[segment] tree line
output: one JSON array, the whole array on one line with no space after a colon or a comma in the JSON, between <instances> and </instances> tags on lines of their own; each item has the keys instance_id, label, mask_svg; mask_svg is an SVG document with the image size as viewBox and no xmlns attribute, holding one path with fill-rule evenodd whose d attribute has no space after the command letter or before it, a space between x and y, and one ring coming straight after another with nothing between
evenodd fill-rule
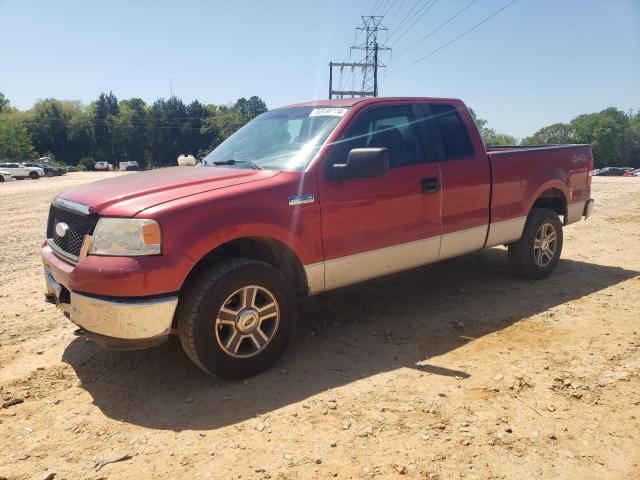
<instances>
[{"instance_id":1,"label":"tree line","mask_svg":"<svg viewBox=\"0 0 640 480\"><path fill-rule=\"evenodd\" d=\"M144 168L174 165L179 154L192 154L199 158L207 154L239 128L256 116L267 111L266 103L257 96L241 98L231 105L203 104L196 100L187 104L175 96L168 99L160 98L149 105L139 98L120 100L112 93L101 93L96 100L84 106L81 102L52 99L39 100L30 110L22 111L11 107L7 98L0 91L0 160L27 161L45 155L65 164L91 168L96 161L108 161L116 165L119 161L137 160ZM487 126L488 121L478 117L471 111L485 143L489 145L541 145L575 143L590 143L593 150L595 167L624 166L640 167L640 113L627 112L611 107L599 112L580 115L567 123L556 123L542 128L529 137L519 140L513 136L497 132Z\"/></svg>"},{"instance_id":2,"label":"tree line","mask_svg":"<svg viewBox=\"0 0 640 480\"><path fill-rule=\"evenodd\" d=\"M61 163L90 169L96 161L108 161L117 166L117 162L134 160L144 167L175 166L177 157L182 154L192 154L198 157L204 156L242 126L256 116L267 111L266 103L257 96L239 99L231 105L203 104L196 100L187 104L175 96L167 99L159 98L149 105L139 98L120 100L111 92L102 94L87 106L78 101L47 99L37 101L31 109L23 111L10 107L8 99L0 92L0 160L27 161L46 155Z\"/></svg>"},{"instance_id":3,"label":"tree line","mask_svg":"<svg viewBox=\"0 0 640 480\"><path fill-rule=\"evenodd\" d=\"M599 112L579 115L567 123L556 123L542 128L532 135L521 140L509 135L498 133L494 130L486 126L487 120L479 118L471 111L486 145L518 145L587 144L591 144L595 167L599 168L607 166L626 166L640 168L640 112L636 113L632 111L624 112L614 107L610 107Z\"/></svg>"}]
</instances>

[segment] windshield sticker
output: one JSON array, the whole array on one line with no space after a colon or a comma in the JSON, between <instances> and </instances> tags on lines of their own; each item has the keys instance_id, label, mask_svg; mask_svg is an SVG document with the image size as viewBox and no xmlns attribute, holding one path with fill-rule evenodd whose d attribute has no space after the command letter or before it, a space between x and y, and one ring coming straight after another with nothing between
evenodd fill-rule
<instances>
[{"instance_id":1,"label":"windshield sticker","mask_svg":"<svg viewBox=\"0 0 640 480\"><path fill-rule=\"evenodd\" d=\"M342 117L348 112L348 108L340 108L329 107L325 108L315 108L310 112L309 117L324 116L331 116Z\"/></svg>"}]
</instances>

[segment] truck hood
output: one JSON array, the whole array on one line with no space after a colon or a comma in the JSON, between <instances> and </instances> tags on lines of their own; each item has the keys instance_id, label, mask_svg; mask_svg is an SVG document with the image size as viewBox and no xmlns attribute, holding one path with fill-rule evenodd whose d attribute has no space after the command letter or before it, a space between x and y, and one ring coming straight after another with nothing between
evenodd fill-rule
<instances>
[{"instance_id":1,"label":"truck hood","mask_svg":"<svg viewBox=\"0 0 640 480\"><path fill-rule=\"evenodd\" d=\"M120 176L83 185L62 193L59 198L79 203L90 207L92 211L101 215L131 217L146 209L166 202L201 193L250 182L264 180L277 175L280 171L240 169L221 167L172 167Z\"/></svg>"}]
</instances>

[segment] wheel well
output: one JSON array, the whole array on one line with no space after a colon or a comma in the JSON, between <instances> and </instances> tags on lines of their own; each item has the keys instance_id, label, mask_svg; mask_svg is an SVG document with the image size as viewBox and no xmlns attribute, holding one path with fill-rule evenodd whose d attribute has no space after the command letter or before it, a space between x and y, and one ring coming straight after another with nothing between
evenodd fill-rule
<instances>
[{"instance_id":1,"label":"wheel well","mask_svg":"<svg viewBox=\"0 0 640 480\"><path fill-rule=\"evenodd\" d=\"M567 207L567 201L562 191L555 188L549 188L543 192L536 200L531 208L545 208L553 210L566 221Z\"/></svg>"},{"instance_id":2,"label":"wheel well","mask_svg":"<svg viewBox=\"0 0 640 480\"><path fill-rule=\"evenodd\" d=\"M283 243L274 239L265 237L243 237L220 245L202 257L189 274L185 284L192 278L196 276L206 267L227 258L248 258L263 261L279 269L285 276L300 297L308 294L308 286L303 264L293 250Z\"/></svg>"}]
</instances>

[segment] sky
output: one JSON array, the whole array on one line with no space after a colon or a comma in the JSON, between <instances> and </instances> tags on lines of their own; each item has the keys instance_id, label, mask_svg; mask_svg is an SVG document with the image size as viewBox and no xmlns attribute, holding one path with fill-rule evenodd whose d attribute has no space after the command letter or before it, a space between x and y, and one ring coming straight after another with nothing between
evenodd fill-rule
<instances>
[{"instance_id":1,"label":"sky","mask_svg":"<svg viewBox=\"0 0 640 480\"><path fill-rule=\"evenodd\" d=\"M0 0L0 89L16 108L29 109L37 99L53 97L90 103L102 91L113 91L119 99L138 97L150 102L159 97L170 97L170 78L174 94L188 102L197 99L204 103L227 104L240 97L261 96L270 108L297 102L328 98L328 62L346 60L362 15L389 10L382 23L388 27L388 40L381 32L380 41L394 46L382 59L388 68L381 72L380 94L386 96L460 97L497 131L523 137L550 123L569 121L578 114L598 111L609 106L640 111L640 0L519 0L466 35L409 68L404 67L444 45L510 2L506 0L478 0L444 27L413 48L403 51L467 5L472 0L435 0L422 18L415 14L427 0L292 0L176 1Z\"/></svg>"}]
</instances>

